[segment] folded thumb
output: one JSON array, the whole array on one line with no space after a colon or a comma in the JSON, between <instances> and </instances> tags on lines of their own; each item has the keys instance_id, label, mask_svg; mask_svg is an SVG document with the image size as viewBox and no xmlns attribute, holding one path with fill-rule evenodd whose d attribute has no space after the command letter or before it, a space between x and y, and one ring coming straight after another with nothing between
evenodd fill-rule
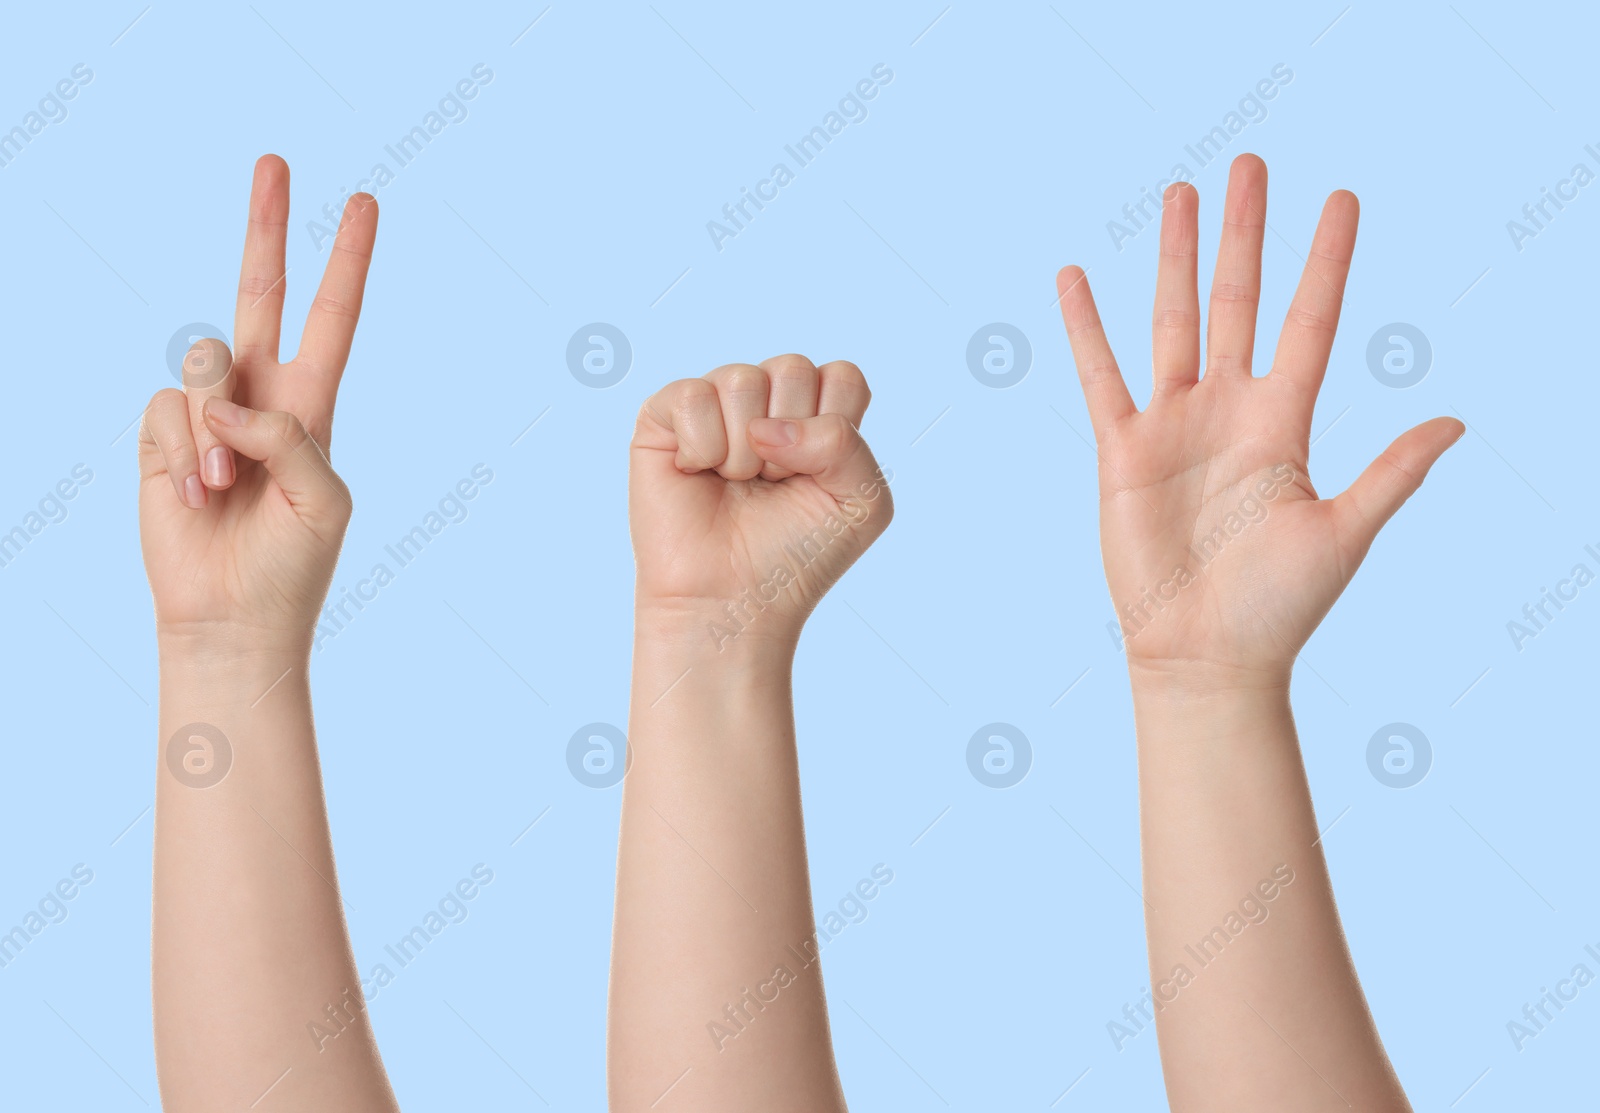
<instances>
[{"instance_id":1,"label":"folded thumb","mask_svg":"<svg viewBox=\"0 0 1600 1113\"><path fill-rule=\"evenodd\" d=\"M887 507L888 483L869 447L849 420L841 414L825 414L803 419L753 418L748 425L748 441L762 459L780 468L810 477L837 501L869 510L882 499Z\"/></svg>"}]
</instances>

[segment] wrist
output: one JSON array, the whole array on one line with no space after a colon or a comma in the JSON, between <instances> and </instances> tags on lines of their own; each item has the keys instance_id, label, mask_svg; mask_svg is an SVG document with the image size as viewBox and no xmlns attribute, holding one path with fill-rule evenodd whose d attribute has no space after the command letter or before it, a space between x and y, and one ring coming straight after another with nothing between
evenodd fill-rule
<instances>
[{"instance_id":1,"label":"wrist","mask_svg":"<svg viewBox=\"0 0 1600 1113\"><path fill-rule=\"evenodd\" d=\"M737 603L718 608L703 600L638 600L635 607L635 641L637 649L662 652L689 663L699 663L723 669L790 672L798 642L800 624L771 606L763 608L758 603Z\"/></svg>"},{"instance_id":2,"label":"wrist","mask_svg":"<svg viewBox=\"0 0 1600 1113\"><path fill-rule=\"evenodd\" d=\"M312 630L228 621L157 624L158 654L163 671L174 669L216 671L223 670L251 671L258 668L287 667L307 664L312 642Z\"/></svg>"},{"instance_id":3,"label":"wrist","mask_svg":"<svg viewBox=\"0 0 1600 1113\"><path fill-rule=\"evenodd\" d=\"M1288 699L1293 663L1251 666L1195 659L1145 658L1129 656L1128 663L1131 688L1136 702L1149 703L1212 704L1226 702Z\"/></svg>"},{"instance_id":4,"label":"wrist","mask_svg":"<svg viewBox=\"0 0 1600 1113\"><path fill-rule=\"evenodd\" d=\"M736 637L714 638L709 631L706 616L692 609L640 607L636 617L630 708L630 734L642 744L664 735L697 739L691 760L748 746L756 738L794 745L792 677L796 640L748 631Z\"/></svg>"},{"instance_id":5,"label":"wrist","mask_svg":"<svg viewBox=\"0 0 1600 1113\"><path fill-rule=\"evenodd\" d=\"M1214 768L1233 768L1236 761L1253 761L1265 748L1280 744L1295 745L1288 670L1262 670L1212 663L1130 662L1135 723L1143 777L1147 759L1152 767L1188 768L1186 755L1201 754L1206 762L1222 762Z\"/></svg>"}]
</instances>

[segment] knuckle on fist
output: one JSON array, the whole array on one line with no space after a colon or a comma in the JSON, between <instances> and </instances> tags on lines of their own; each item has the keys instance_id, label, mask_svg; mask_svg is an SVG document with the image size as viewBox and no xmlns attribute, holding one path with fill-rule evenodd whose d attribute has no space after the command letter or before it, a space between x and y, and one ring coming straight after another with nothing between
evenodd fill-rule
<instances>
[{"instance_id":1,"label":"knuckle on fist","mask_svg":"<svg viewBox=\"0 0 1600 1113\"><path fill-rule=\"evenodd\" d=\"M758 394L765 394L769 387L768 372L758 367L743 365L733 365L722 373L720 377L723 392L731 396Z\"/></svg>"},{"instance_id":2,"label":"knuckle on fist","mask_svg":"<svg viewBox=\"0 0 1600 1113\"><path fill-rule=\"evenodd\" d=\"M767 359L761 365L775 384L781 381L785 383L804 384L817 381L817 368L807 357L797 354L785 354Z\"/></svg>"}]
</instances>

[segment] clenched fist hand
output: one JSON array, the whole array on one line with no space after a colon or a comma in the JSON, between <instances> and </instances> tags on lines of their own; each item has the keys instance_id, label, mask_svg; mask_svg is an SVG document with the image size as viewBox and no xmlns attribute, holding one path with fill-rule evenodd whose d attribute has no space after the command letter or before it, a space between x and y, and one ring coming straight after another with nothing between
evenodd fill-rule
<instances>
[{"instance_id":1,"label":"clenched fist hand","mask_svg":"<svg viewBox=\"0 0 1600 1113\"><path fill-rule=\"evenodd\" d=\"M630 520L637 570L635 641L628 749L635 759L624 780L607 1047L612 1109L645 1110L681 1080L671 1099L685 1109L846 1109L831 1048L820 963L809 963L757 1025L740 1024L739 1047L722 1055L705 1018L732 1016L727 994L754 970L769 969L774 942L809 938L817 929L805 856L791 669L802 625L821 598L888 525L893 509L887 481L857 429L871 397L860 369L842 360L818 367L802 356L786 354L757 365L734 364L666 386L642 405L630 450Z\"/></svg>"},{"instance_id":2,"label":"clenched fist hand","mask_svg":"<svg viewBox=\"0 0 1600 1113\"><path fill-rule=\"evenodd\" d=\"M792 646L807 616L830 587L886 528L893 514L889 484L857 429L871 396L860 369L842 360L817 367L803 356L783 355L755 365L727 364L702 378L674 381L642 406L631 447L630 518L637 565L636 605L641 615L686 622L706 646L724 650L745 636Z\"/></svg>"}]
</instances>

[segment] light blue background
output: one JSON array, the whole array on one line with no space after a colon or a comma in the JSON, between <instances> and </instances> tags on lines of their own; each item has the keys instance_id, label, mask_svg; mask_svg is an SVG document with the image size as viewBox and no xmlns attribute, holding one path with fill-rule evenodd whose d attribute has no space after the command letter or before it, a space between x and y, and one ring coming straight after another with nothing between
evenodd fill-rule
<instances>
[{"instance_id":1,"label":"light blue background","mask_svg":"<svg viewBox=\"0 0 1600 1113\"><path fill-rule=\"evenodd\" d=\"M350 585L478 462L496 474L470 510L314 660L328 803L362 971L480 861L496 880L371 1006L386 1061L407 1110L543 1108L518 1075L558 1110L602 1109L605 987L619 789L590 790L567 772L565 743L580 724L626 722L631 573L625 514L625 446L639 401L668 380L791 350L860 363L877 395L863 429L896 479L897 522L814 616L799 655L797 693L813 884L820 910L882 861L896 879L827 953L827 981L844 1086L859 1110L1163 1109L1154 1033L1115 1051L1105 1025L1147 985L1139 898L1135 765L1128 694L1098 556L1090 429L1053 301L1058 266L1086 265L1135 396L1145 397L1156 234L1114 248L1105 226L1281 62L1295 77L1227 152L1257 151L1272 168L1260 359L1264 367L1326 193L1355 189L1364 218L1344 319L1316 419L1313 479L1332 494L1406 426L1456 412L1473 428L1391 526L1304 655L1295 706L1344 921L1380 1029L1418 1110L1570 1109L1593 1102L1600 987L1591 988L1519 1053L1505 1025L1598 944L1593 693L1600 587L1592 587L1518 653L1505 625L1600 541L1593 489L1595 244L1600 185L1592 185L1519 253L1505 227L1600 142L1592 82L1595 16L1558 4L1526 19L1484 2L1238 11L1237 5L801 5L552 5L504 6L179 5L129 4L9 7L1 25L0 126L9 128L80 61L95 79L0 176L6 389L0 522L8 529L79 462L95 479L0 577L7 724L0 792L0 926L8 926L81 861L95 879L0 977L0 1067L7 1108L137 1109L158 1104L148 1013L148 923L157 664L135 520L134 421L152 390L170 384L163 348L187 321L230 322L252 160L274 150L294 169L285 347L290 352L324 261L303 224L347 191L478 62L495 73L469 110L388 186L367 304L341 397L334 455L358 505L335 584ZM852 125L720 254L704 227L880 62L895 76ZM1003 792L978 785L964 761L971 732L992 720L1019 726L1036 751L1027 780ZM568 337L592 320L624 329L635 361L620 386L588 389L565 368ZM1391 390L1366 369L1367 339L1396 320L1425 330L1436 362L1420 386ZM1430 738L1435 764L1420 786L1395 791L1367 771L1368 737L1399 720ZM996 391L967 371L968 338L993 320L1022 328L1035 354L1022 384ZM1208 282L1226 160L1198 172Z\"/></svg>"}]
</instances>

